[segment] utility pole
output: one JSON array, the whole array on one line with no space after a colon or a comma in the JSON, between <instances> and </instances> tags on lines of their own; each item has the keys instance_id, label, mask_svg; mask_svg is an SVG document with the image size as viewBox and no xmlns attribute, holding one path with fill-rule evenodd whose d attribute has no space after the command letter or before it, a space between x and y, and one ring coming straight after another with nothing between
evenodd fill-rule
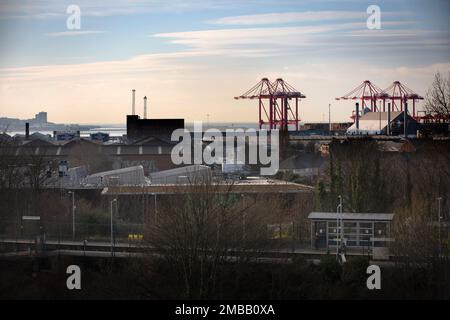
<instances>
[{"instance_id":1,"label":"utility pole","mask_svg":"<svg viewBox=\"0 0 450 320\"><path fill-rule=\"evenodd\" d=\"M442 197L438 197L437 199L438 203L438 238L439 248L438 253L439 259L441 256L441 221L441 203Z\"/></svg>"},{"instance_id":2,"label":"utility pole","mask_svg":"<svg viewBox=\"0 0 450 320\"><path fill-rule=\"evenodd\" d=\"M388 107L387 122L387 135L390 136L391 132L390 128L391 120L391 103L388 103Z\"/></svg>"},{"instance_id":3,"label":"utility pole","mask_svg":"<svg viewBox=\"0 0 450 320\"><path fill-rule=\"evenodd\" d=\"M113 205L115 202L117 206L117 200L115 197L110 203L110 245L111 257L115 256L114 255L114 249L113 251L114 244L114 240L113 221Z\"/></svg>"},{"instance_id":4,"label":"utility pole","mask_svg":"<svg viewBox=\"0 0 450 320\"><path fill-rule=\"evenodd\" d=\"M75 193L76 192L72 191L67 192L72 195L72 240L75 240L75 208L76 210L75 201Z\"/></svg>"},{"instance_id":5,"label":"utility pole","mask_svg":"<svg viewBox=\"0 0 450 320\"><path fill-rule=\"evenodd\" d=\"M157 194L155 193L153 193L154 199L154 217L155 227L157 224L158 219L157 215L158 217L157 206Z\"/></svg>"},{"instance_id":6,"label":"utility pole","mask_svg":"<svg viewBox=\"0 0 450 320\"><path fill-rule=\"evenodd\" d=\"M336 212L337 213L336 224L336 258L339 262L339 251L340 243L342 240L341 231L342 233L342 226L340 229L340 219L341 217L343 204L342 203L342 196L340 195L338 196L339 202Z\"/></svg>"},{"instance_id":7,"label":"utility pole","mask_svg":"<svg viewBox=\"0 0 450 320\"><path fill-rule=\"evenodd\" d=\"M379 133L381 136L382 131L382 127L381 114L381 101L380 101L378 109L379 117Z\"/></svg>"}]
</instances>

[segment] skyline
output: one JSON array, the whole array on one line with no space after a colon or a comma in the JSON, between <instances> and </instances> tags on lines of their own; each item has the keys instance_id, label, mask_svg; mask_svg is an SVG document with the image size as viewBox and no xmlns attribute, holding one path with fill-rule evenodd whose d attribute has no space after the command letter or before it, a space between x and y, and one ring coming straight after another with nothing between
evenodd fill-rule
<instances>
[{"instance_id":1,"label":"skyline","mask_svg":"<svg viewBox=\"0 0 450 320\"><path fill-rule=\"evenodd\" d=\"M0 56L0 116L24 119L44 109L51 115L48 121L90 124L99 123L124 123L126 114L131 113L131 89L136 89L136 111L142 116L143 103L141 97L148 96L148 117L160 118L183 117L188 123L197 120L216 122L257 122L257 104L253 101L237 101L232 98L243 93L263 77L273 79L281 77L308 97L299 103L302 122L322 121L328 119L328 104L332 103L332 121L349 121L354 102L334 101L335 97L343 95L365 80L370 80L383 89L397 79L424 97L436 71L446 74L450 69L450 23L448 19L450 3L444 0L433 0L433 5L418 1L331 1L210 1L166 1L114 0L105 5L100 1L6 1L0 3L0 38L4 44ZM68 31L66 24L69 15L66 11L68 4L77 4L81 10L81 29ZM371 30L366 27L367 7L374 4L381 8L381 30Z\"/></svg>"}]
</instances>

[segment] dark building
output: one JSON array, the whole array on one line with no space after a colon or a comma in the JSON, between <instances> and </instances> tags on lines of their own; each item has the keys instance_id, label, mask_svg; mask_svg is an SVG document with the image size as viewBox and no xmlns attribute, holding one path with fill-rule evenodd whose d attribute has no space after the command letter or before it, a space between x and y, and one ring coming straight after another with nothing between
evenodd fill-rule
<instances>
[{"instance_id":1,"label":"dark building","mask_svg":"<svg viewBox=\"0 0 450 320\"><path fill-rule=\"evenodd\" d=\"M142 119L137 115L127 115L127 139L130 141L134 141L145 138L151 136L161 137L170 139L172 132L177 129L184 129L184 119Z\"/></svg>"}]
</instances>

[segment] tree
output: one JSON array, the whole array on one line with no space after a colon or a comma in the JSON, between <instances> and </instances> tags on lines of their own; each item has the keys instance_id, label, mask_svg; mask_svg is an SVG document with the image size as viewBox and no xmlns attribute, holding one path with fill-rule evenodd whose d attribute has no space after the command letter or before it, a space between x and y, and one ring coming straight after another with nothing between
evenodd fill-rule
<instances>
[{"instance_id":1,"label":"tree","mask_svg":"<svg viewBox=\"0 0 450 320\"><path fill-rule=\"evenodd\" d=\"M253 203L242 205L240 195L232 192L233 183L215 183L208 177L195 179L187 185L180 185L180 190L173 197L172 201L158 204L158 216L154 225L149 225L145 236L151 246L157 248L158 252L163 252L162 258L171 270L167 270L181 287L182 291L181 296L185 298L193 298L200 299L213 296L216 294L221 266L233 255L229 251L240 247L244 241L251 241L248 236L254 233L247 229L247 239L243 239L241 233L243 226L242 217Z\"/></svg>"},{"instance_id":2,"label":"tree","mask_svg":"<svg viewBox=\"0 0 450 320\"><path fill-rule=\"evenodd\" d=\"M428 91L426 95L425 106L426 111L432 114L449 118L450 120L450 72L448 78L443 77L439 71L435 76L432 85Z\"/></svg>"}]
</instances>

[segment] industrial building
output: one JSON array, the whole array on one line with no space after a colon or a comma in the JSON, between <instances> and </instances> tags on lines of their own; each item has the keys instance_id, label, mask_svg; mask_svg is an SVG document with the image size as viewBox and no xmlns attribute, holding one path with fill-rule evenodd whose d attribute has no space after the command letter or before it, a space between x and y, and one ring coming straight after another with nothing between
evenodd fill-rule
<instances>
[{"instance_id":1,"label":"industrial building","mask_svg":"<svg viewBox=\"0 0 450 320\"><path fill-rule=\"evenodd\" d=\"M139 115L136 115L136 103L135 98L136 90L132 89L132 111L131 115L127 115L127 138L128 142L132 142L152 136L170 140L172 132L177 129L184 129L184 119L147 119L147 96L143 97L144 102L143 119L141 119Z\"/></svg>"},{"instance_id":2,"label":"industrial building","mask_svg":"<svg viewBox=\"0 0 450 320\"><path fill-rule=\"evenodd\" d=\"M130 167L114 170L96 173L88 176L82 181L83 185L86 186L100 187L130 185L128 186L144 185L147 183L144 174L144 170L142 166L133 166L135 167Z\"/></svg>"},{"instance_id":3,"label":"industrial building","mask_svg":"<svg viewBox=\"0 0 450 320\"><path fill-rule=\"evenodd\" d=\"M211 177L212 173L210 167L203 165L192 165L178 168L161 171L150 173L149 177L150 177L151 184L166 184L189 183L193 182L197 179L202 179L206 178Z\"/></svg>"},{"instance_id":4,"label":"industrial building","mask_svg":"<svg viewBox=\"0 0 450 320\"><path fill-rule=\"evenodd\" d=\"M310 210L313 202L314 188L309 186L277 180L256 178L244 180L212 182L204 185L200 183L182 183L152 184L144 186L123 186L103 188L102 195L105 199L105 204L117 198L118 214L122 219L145 221L151 224L162 208L176 204L182 204L188 194L198 192L211 192L211 198L220 201L222 195L237 204L238 208L247 207L246 214L252 214L259 221L267 221L267 224L292 224L293 220L300 222L306 220L307 214ZM303 223L298 223L295 228L291 228L290 232L301 229L300 236L307 237L308 230ZM268 230L261 230L261 236L266 237ZM276 210L280 205L284 206L281 211ZM208 187L207 191L203 188Z\"/></svg>"},{"instance_id":5,"label":"industrial building","mask_svg":"<svg viewBox=\"0 0 450 320\"><path fill-rule=\"evenodd\" d=\"M362 249L365 248L386 248L391 240L391 225L394 215L389 213L346 213L324 212L312 212L308 215L311 225L311 246L316 249L327 249L331 247L335 248L341 238L346 247Z\"/></svg>"},{"instance_id":6,"label":"industrial building","mask_svg":"<svg viewBox=\"0 0 450 320\"><path fill-rule=\"evenodd\" d=\"M346 133L352 135L358 134L363 135L378 135L380 134L401 135L405 133L404 128L404 112L367 112L361 116L347 129ZM407 123L406 134L416 136L421 127L416 120L408 114L406 118Z\"/></svg>"},{"instance_id":7,"label":"industrial building","mask_svg":"<svg viewBox=\"0 0 450 320\"><path fill-rule=\"evenodd\" d=\"M172 132L177 129L184 129L184 119L142 119L137 115L127 115L127 141L133 142L151 136L155 136L170 139Z\"/></svg>"}]
</instances>

